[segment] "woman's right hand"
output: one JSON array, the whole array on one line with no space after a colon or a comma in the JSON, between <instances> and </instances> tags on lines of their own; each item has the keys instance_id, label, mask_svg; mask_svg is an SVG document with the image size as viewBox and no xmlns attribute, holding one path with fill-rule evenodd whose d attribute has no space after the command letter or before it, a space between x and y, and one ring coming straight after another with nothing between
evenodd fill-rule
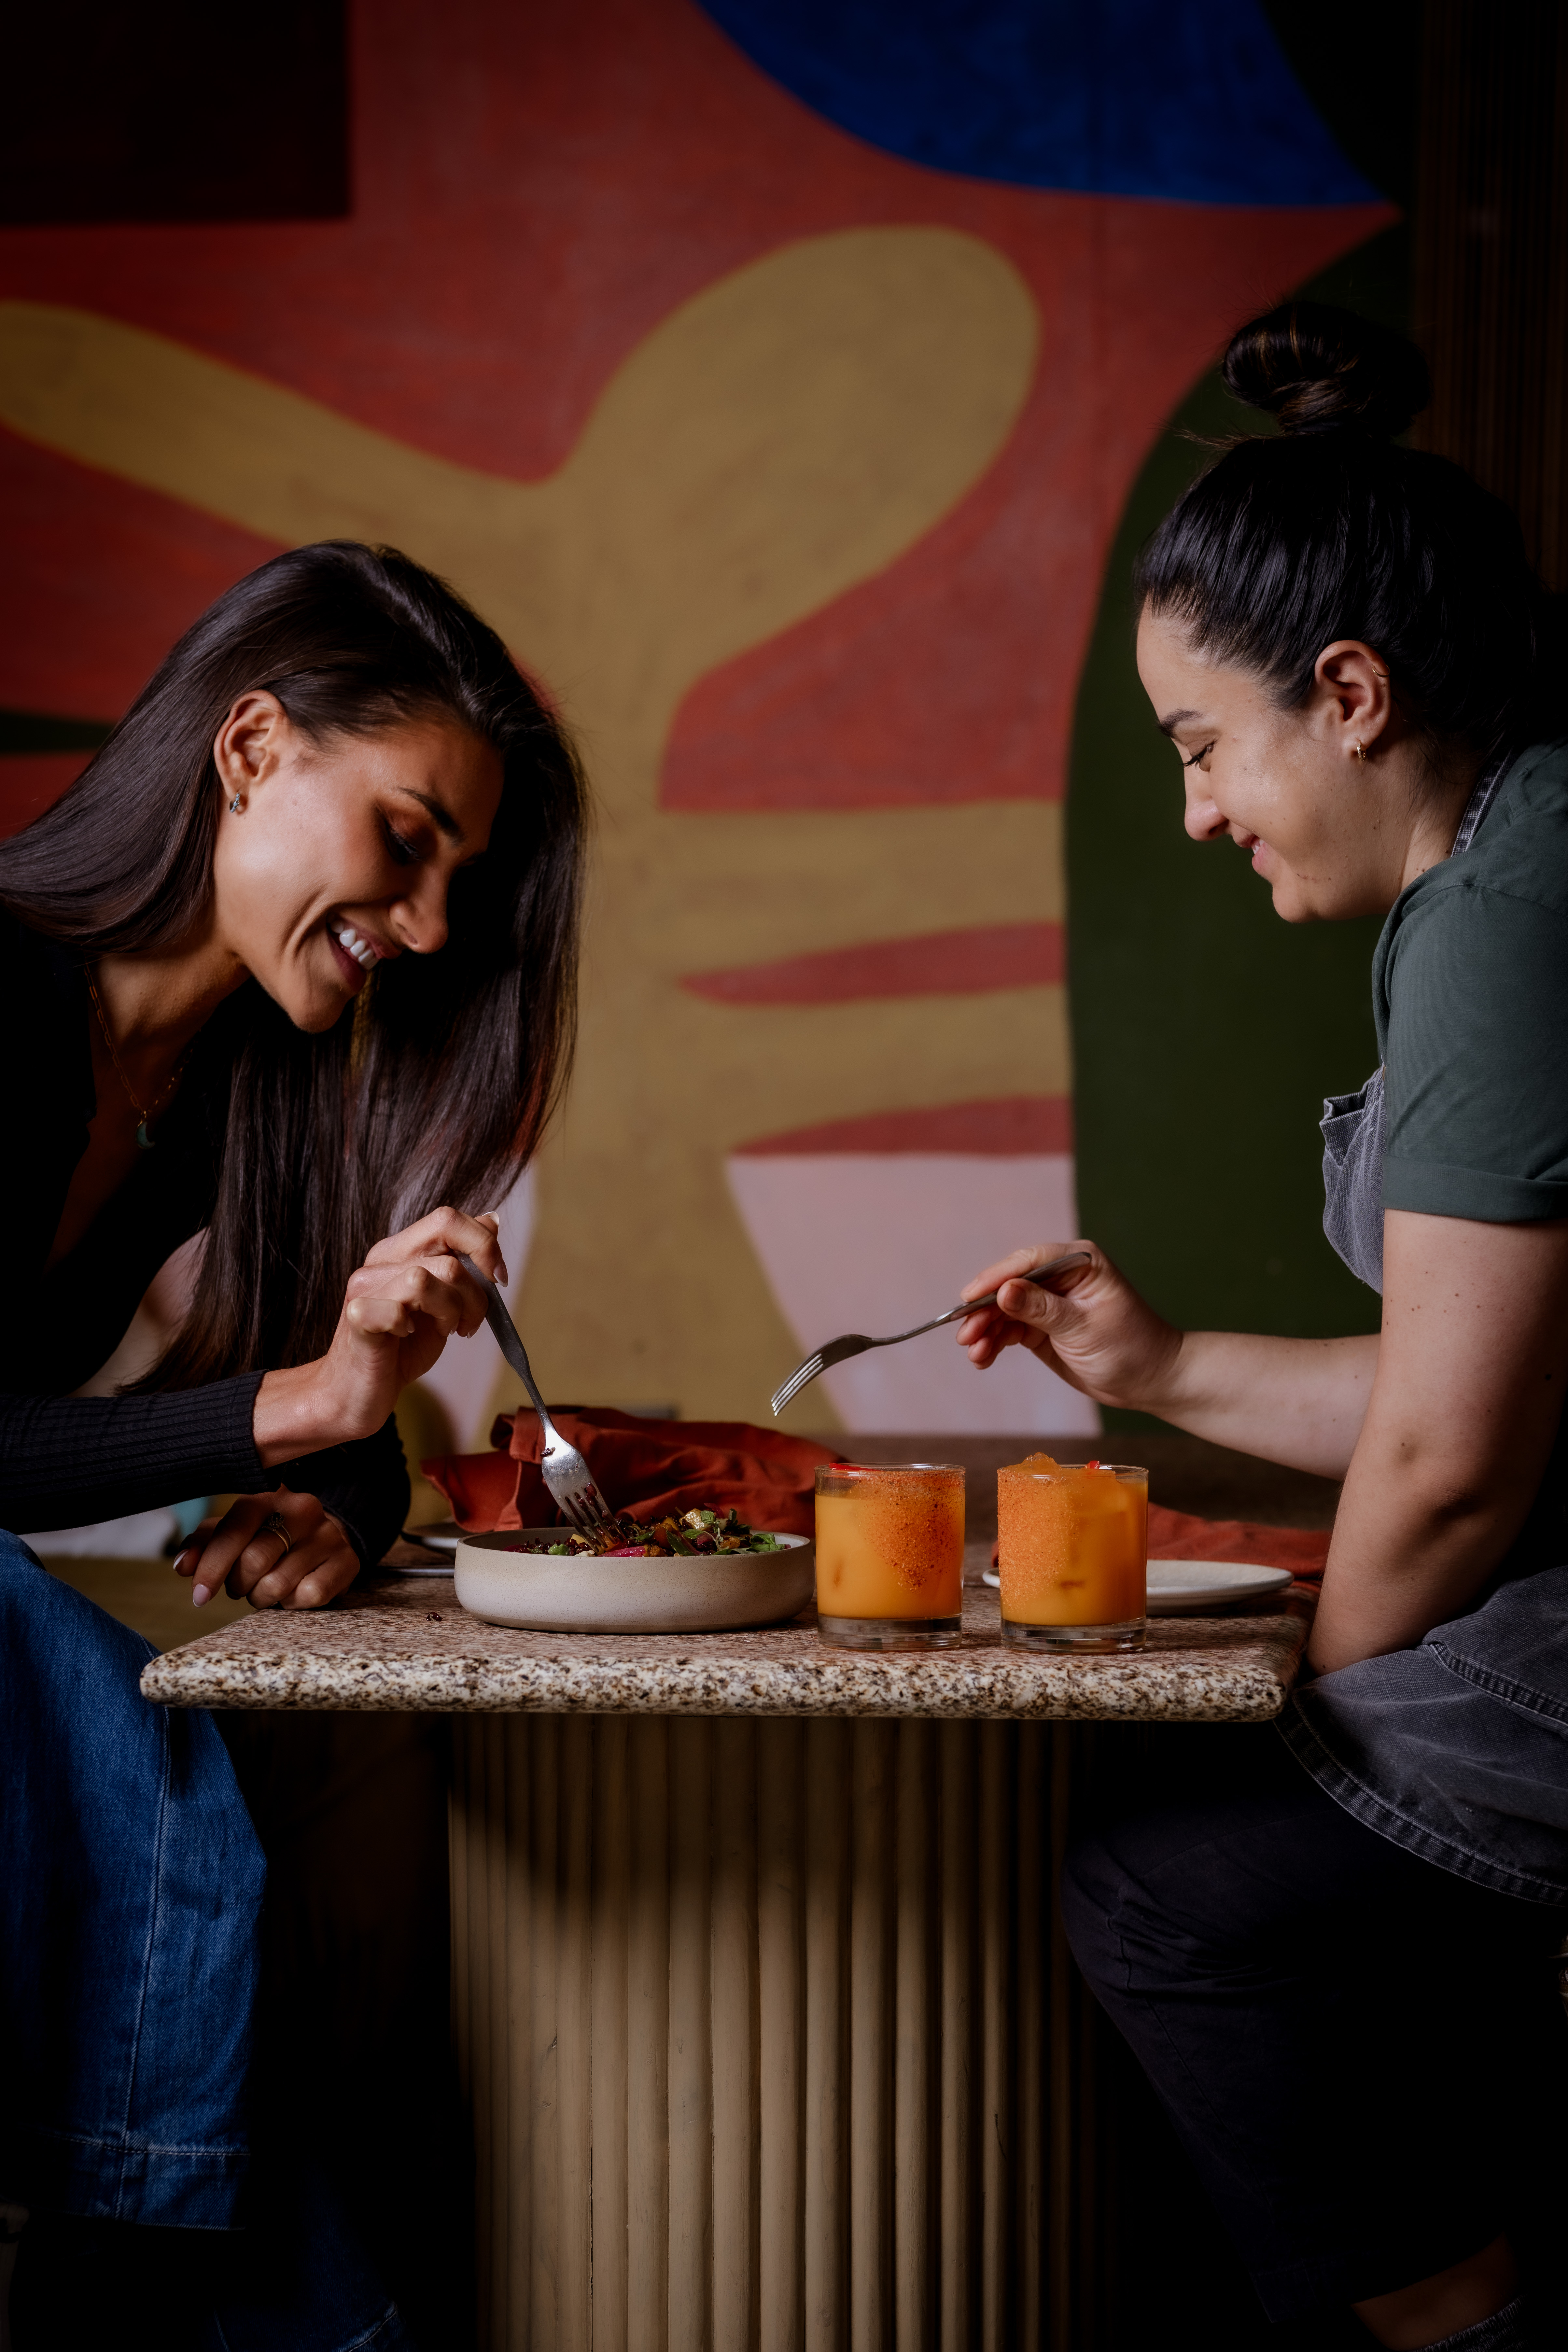
<instances>
[{"instance_id":1,"label":"woman's right hand","mask_svg":"<svg viewBox=\"0 0 1568 2352\"><path fill-rule=\"evenodd\" d=\"M1093 1243L1077 1240L1020 1248L980 1273L960 1291L963 1299L997 1292L997 1306L975 1310L957 1326L958 1339L977 1368L985 1369L1010 1345L1025 1346L1062 1380L1101 1404L1158 1412L1171 1386L1184 1335L1154 1312ZM1077 1249L1088 1253L1091 1263L1054 1275L1047 1286L1018 1278L1031 1268Z\"/></svg>"},{"instance_id":2,"label":"woman's right hand","mask_svg":"<svg viewBox=\"0 0 1568 2352\"><path fill-rule=\"evenodd\" d=\"M508 1276L499 1248L496 1219L442 1208L374 1245L348 1284L342 1315L326 1355L310 1364L266 1373L256 1401L252 1434L262 1462L269 1466L328 1446L370 1436L384 1424L404 1388L431 1368L449 1338L474 1333L484 1318L484 1295L459 1261L461 1252L504 1288Z\"/></svg>"}]
</instances>

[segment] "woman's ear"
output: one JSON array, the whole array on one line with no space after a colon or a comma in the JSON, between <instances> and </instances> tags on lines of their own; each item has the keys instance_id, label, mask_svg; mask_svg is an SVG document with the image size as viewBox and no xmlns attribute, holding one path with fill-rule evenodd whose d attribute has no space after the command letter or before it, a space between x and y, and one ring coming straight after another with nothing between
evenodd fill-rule
<instances>
[{"instance_id":1,"label":"woman's ear","mask_svg":"<svg viewBox=\"0 0 1568 2352\"><path fill-rule=\"evenodd\" d=\"M244 693L232 706L214 741L213 755L220 786L232 814L243 814L250 794L280 765L287 740L292 731L288 717L276 695L259 688Z\"/></svg>"},{"instance_id":2,"label":"woman's ear","mask_svg":"<svg viewBox=\"0 0 1568 2352\"><path fill-rule=\"evenodd\" d=\"M1314 670L1314 694L1322 719L1347 755L1364 761L1373 755L1394 712L1386 666L1373 649L1363 641L1344 640L1329 645L1319 656Z\"/></svg>"}]
</instances>

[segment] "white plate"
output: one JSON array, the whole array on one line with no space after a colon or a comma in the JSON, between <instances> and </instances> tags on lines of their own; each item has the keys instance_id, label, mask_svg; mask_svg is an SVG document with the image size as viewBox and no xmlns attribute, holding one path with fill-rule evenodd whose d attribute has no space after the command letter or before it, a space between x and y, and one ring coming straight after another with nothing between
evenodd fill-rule
<instances>
[{"instance_id":1,"label":"white plate","mask_svg":"<svg viewBox=\"0 0 1568 2352\"><path fill-rule=\"evenodd\" d=\"M1280 1591L1292 1580L1290 1571L1245 1563L1150 1560L1147 1565L1147 1607L1150 1614L1195 1612ZM994 1589L1000 1584L995 1570L986 1569L982 1580Z\"/></svg>"},{"instance_id":2,"label":"white plate","mask_svg":"<svg viewBox=\"0 0 1568 2352\"><path fill-rule=\"evenodd\" d=\"M1195 1612L1280 1591L1293 1580L1289 1570L1250 1564L1227 1562L1149 1560L1148 1565L1148 1606L1151 1615Z\"/></svg>"},{"instance_id":3,"label":"white plate","mask_svg":"<svg viewBox=\"0 0 1568 2352\"><path fill-rule=\"evenodd\" d=\"M772 1624L795 1615L814 1595L816 1548L810 1538L780 1533L778 1551L649 1558L559 1556L519 1550L520 1543L561 1541L560 1527L465 1536L454 1552L457 1597L463 1607L491 1622L536 1630L626 1633L678 1633L737 1629Z\"/></svg>"},{"instance_id":4,"label":"white plate","mask_svg":"<svg viewBox=\"0 0 1568 2352\"><path fill-rule=\"evenodd\" d=\"M404 1531L379 1563L380 1571L405 1576L450 1577L452 1573L452 1553L461 1530L450 1520Z\"/></svg>"}]
</instances>

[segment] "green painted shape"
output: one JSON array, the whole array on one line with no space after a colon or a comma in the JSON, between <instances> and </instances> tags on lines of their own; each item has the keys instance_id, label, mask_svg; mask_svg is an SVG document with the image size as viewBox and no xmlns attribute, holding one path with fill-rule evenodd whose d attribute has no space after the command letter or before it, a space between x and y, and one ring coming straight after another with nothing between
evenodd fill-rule
<instances>
[{"instance_id":1,"label":"green painted shape","mask_svg":"<svg viewBox=\"0 0 1568 2352\"><path fill-rule=\"evenodd\" d=\"M1079 1222L1159 1309L1181 1326L1321 1337L1376 1329L1380 1301L1348 1272L1322 1237L1320 1120L1324 1096L1358 1087L1375 1065L1369 971L1379 922L1289 926L1274 915L1269 891L1229 842L1196 845L1184 835L1179 762L1158 731L1135 669L1130 574L1138 548L1212 453L1182 435L1218 438L1263 424L1232 401L1213 373L1184 401L1139 477L1117 536L1077 703L1068 805L1068 971L1074 1055ZM1409 278L1407 234L1390 230L1300 290L1405 327ZM1110 1412L1110 1427L1157 1426L1142 1415Z\"/></svg>"},{"instance_id":2,"label":"green painted shape","mask_svg":"<svg viewBox=\"0 0 1568 2352\"><path fill-rule=\"evenodd\" d=\"M110 730L110 723L11 709L0 709L0 756L47 754L95 750L105 740Z\"/></svg>"}]
</instances>

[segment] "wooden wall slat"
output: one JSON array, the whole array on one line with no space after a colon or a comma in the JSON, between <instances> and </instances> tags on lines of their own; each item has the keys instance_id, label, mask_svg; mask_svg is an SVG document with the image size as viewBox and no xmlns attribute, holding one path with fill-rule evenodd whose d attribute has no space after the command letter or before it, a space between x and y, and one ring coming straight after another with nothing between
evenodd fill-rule
<instances>
[{"instance_id":1,"label":"wooden wall slat","mask_svg":"<svg viewBox=\"0 0 1568 2352\"><path fill-rule=\"evenodd\" d=\"M935 1766L936 1727L926 1721L905 1720L896 1734L895 2045L893 2055L893 2338L900 2352L935 2352L937 2338L938 2193L942 2154L941 2119L936 2096L941 2075L938 2044L940 1840Z\"/></svg>"},{"instance_id":2,"label":"wooden wall slat","mask_svg":"<svg viewBox=\"0 0 1568 2352\"><path fill-rule=\"evenodd\" d=\"M628 2352L667 2352L668 2301L668 2004L669 1973L668 1782L668 1725L663 1719L637 1717L628 1727L628 1764L633 1834L628 1914Z\"/></svg>"},{"instance_id":3,"label":"wooden wall slat","mask_svg":"<svg viewBox=\"0 0 1568 2352\"><path fill-rule=\"evenodd\" d=\"M701 1720L678 1719L669 1725L669 1990L668 2056L669 2352L709 2352L711 2345L712 2173L710 2032L710 1871L711 1850L712 1725Z\"/></svg>"},{"instance_id":4,"label":"wooden wall slat","mask_svg":"<svg viewBox=\"0 0 1568 2352\"><path fill-rule=\"evenodd\" d=\"M801 1792L805 1765L804 1727L799 1722L763 1720L756 1727L759 2108L759 2352L805 2352L804 2110L806 2083L805 2032L805 1887Z\"/></svg>"},{"instance_id":5,"label":"wooden wall slat","mask_svg":"<svg viewBox=\"0 0 1568 2352\"><path fill-rule=\"evenodd\" d=\"M591 1972L591 2137L592 2161L591 2325L588 2341L596 2352L628 2342L630 1984L630 1874L632 1839L628 1754L630 1717L603 1717L593 1725L593 1852Z\"/></svg>"},{"instance_id":6,"label":"wooden wall slat","mask_svg":"<svg viewBox=\"0 0 1568 2352\"><path fill-rule=\"evenodd\" d=\"M893 2144L892 2125L893 1979L891 1929L896 1730L872 1718L851 1725L852 1868L849 1893L849 2337L855 2352L888 2352L893 2341L891 2323Z\"/></svg>"},{"instance_id":7,"label":"wooden wall slat","mask_svg":"<svg viewBox=\"0 0 1568 2352\"><path fill-rule=\"evenodd\" d=\"M1568 13L1557 0L1428 0L1425 13L1415 239L1416 332L1431 364L1434 400L1413 436L1419 444L1464 465L1519 514L1529 554L1553 590L1568 591Z\"/></svg>"},{"instance_id":8,"label":"wooden wall slat","mask_svg":"<svg viewBox=\"0 0 1568 2352\"><path fill-rule=\"evenodd\" d=\"M757 2041L758 2013L757 1805L755 1727L750 1719L730 1717L707 1727L712 1751L711 1999L712 2233L712 2337L717 2352L753 2352L758 2341L759 2264L759 2140L763 2131Z\"/></svg>"},{"instance_id":9,"label":"wooden wall slat","mask_svg":"<svg viewBox=\"0 0 1568 2352\"><path fill-rule=\"evenodd\" d=\"M975 2233L980 2207L981 2079L977 2059L975 1784L976 1740L967 1725L945 1723L937 1727L940 1781L939 1819L941 1889L940 2021L937 2036L940 2101L939 2340L942 2352L966 2352L978 2340L981 2264Z\"/></svg>"},{"instance_id":10,"label":"wooden wall slat","mask_svg":"<svg viewBox=\"0 0 1568 2352\"><path fill-rule=\"evenodd\" d=\"M1077 2101L1080 2013L1052 1892L1067 1828L1073 1734L1036 1725L509 1717L457 1723L452 1790L453 2017L475 2138L483 2352L1090 2352L1095 2339L1077 2272L1093 2259L1086 2176L1093 2146Z\"/></svg>"},{"instance_id":11,"label":"wooden wall slat","mask_svg":"<svg viewBox=\"0 0 1568 2352\"><path fill-rule=\"evenodd\" d=\"M805 2341L809 2352L848 2352L848 2249L847 1976L851 1726L839 1720L806 1724L802 1819L805 1854Z\"/></svg>"}]
</instances>

